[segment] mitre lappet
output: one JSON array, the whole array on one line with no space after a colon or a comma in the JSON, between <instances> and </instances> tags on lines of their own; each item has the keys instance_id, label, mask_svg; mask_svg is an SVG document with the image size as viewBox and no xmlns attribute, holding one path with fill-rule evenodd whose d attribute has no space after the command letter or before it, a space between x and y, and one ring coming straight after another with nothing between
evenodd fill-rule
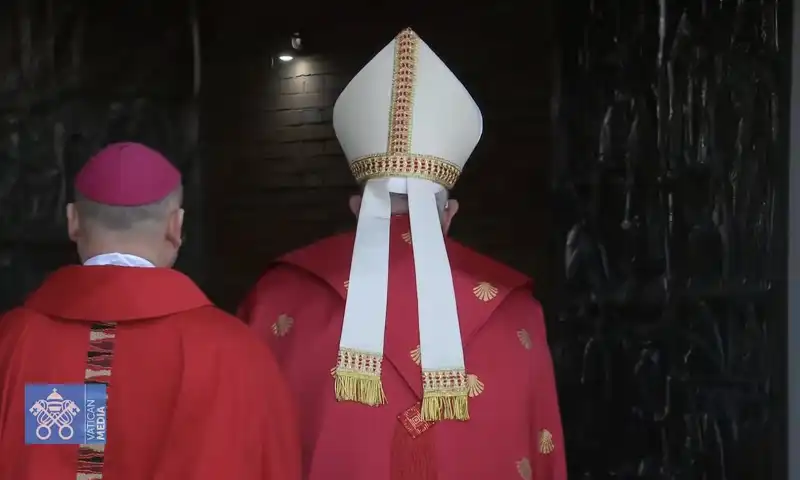
<instances>
[{"instance_id":1,"label":"mitre lappet","mask_svg":"<svg viewBox=\"0 0 800 480\"><path fill-rule=\"evenodd\" d=\"M407 28L375 56L348 84L334 106L333 121L335 131L354 176L364 187L357 227L335 379L336 398L341 401L353 401L376 407L387 402L381 382L387 304L391 194L407 195L416 281L423 391L422 416L427 421L469 419L467 378L452 276L445 243L436 195L453 187L482 134L482 115L474 100L451 71L416 33Z\"/></svg>"}]
</instances>

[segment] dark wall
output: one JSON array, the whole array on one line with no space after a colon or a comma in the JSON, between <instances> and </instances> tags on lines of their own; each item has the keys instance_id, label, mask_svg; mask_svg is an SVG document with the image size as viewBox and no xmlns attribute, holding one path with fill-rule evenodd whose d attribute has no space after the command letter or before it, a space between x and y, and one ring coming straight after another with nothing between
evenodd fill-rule
<instances>
[{"instance_id":1,"label":"dark wall","mask_svg":"<svg viewBox=\"0 0 800 480\"><path fill-rule=\"evenodd\" d=\"M209 200L215 242L212 293L227 307L239 300L274 257L355 224L346 199L356 188L331 127L332 104L351 77L403 28L410 26L443 58L472 93L484 114L485 134L452 195L462 203L451 233L459 240L536 276L543 286L547 284L547 215L546 200L550 146L550 84L551 46L545 15L533 20L522 7L501 3L468 10L429 10L423 14L411 11L387 20L375 15L374 9L364 11L342 8L319 19L313 16L295 25L306 46L304 54L289 64L270 61L287 45L293 28L277 32L262 25L220 25L211 35L203 113L203 130L212 164L210 176L214 178Z\"/></svg>"},{"instance_id":2,"label":"dark wall","mask_svg":"<svg viewBox=\"0 0 800 480\"><path fill-rule=\"evenodd\" d=\"M194 157L196 109L192 107L193 85L193 47L189 4L180 2L81 2L20 0L0 6L0 311L15 304L51 270L76 259L64 230L64 207L71 195L71 178L91 154L105 144L120 140L142 141L165 153L180 166L188 178L189 233L199 230L200 220L194 207L198 196ZM198 277L200 260L197 242L185 250L180 267Z\"/></svg>"},{"instance_id":3,"label":"dark wall","mask_svg":"<svg viewBox=\"0 0 800 480\"><path fill-rule=\"evenodd\" d=\"M572 479L640 478L655 479L786 479L786 224L788 157L786 152L791 18L790 2L710 1L645 2L616 0L573 2L561 12L561 59L554 209L565 262L558 292L559 321L552 330Z\"/></svg>"}]
</instances>

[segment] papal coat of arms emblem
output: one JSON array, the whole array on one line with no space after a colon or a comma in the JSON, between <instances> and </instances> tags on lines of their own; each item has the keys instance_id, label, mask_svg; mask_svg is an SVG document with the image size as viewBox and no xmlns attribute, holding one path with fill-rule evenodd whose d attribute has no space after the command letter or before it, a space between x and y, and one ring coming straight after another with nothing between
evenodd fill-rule
<instances>
[{"instance_id":1,"label":"papal coat of arms emblem","mask_svg":"<svg viewBox=\"0 0 800 480\"><path fill-rule=\"evenodd\" d=\"M30 413L35 416L38 425L35 432L37 437L43 441L50 438L55 428L59 437L65 441L71 439L74 435L74 430L71 425L74 420L81 410L75 402L69 399L63 398L58 392L56 388L53 388L52 393L44 399L37 400L29 409Z\"/></svg>"}]
</instances>

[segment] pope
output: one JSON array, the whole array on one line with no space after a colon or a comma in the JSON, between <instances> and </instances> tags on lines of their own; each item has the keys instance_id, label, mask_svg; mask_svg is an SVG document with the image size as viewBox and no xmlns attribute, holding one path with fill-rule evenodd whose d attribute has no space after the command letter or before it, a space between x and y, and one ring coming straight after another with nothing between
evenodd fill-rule
<instances>
[{"instance_id":1,"label":"pope","mask_svg":"<svg viewBox=\"0 0 800 480\"><path fill-rule=\"evenodd\" d=\"M76 243L83 265L63 267L55 272L20 307L0 317L0 478L19 480L98 480L104 478L124 480L193 479L296 480L300 479L300 449L290 393L268 348L237 319L216 308L190 279L171 268L179 252L183 219L181 175L164 156L138 143L119 143L108 146L88 161L75 179L76 200L66 210L69 237ZM107 386L106 444L26 445L26 417L32 407L24 398L27 384L103 384Z\"/></svg>"},{"instance_id":2,"label":"pope","mask_svg":"<svg viewBox=\"0 0 800 480\"><path fill-rule=\"evenodd\" d=\"M358 218L357 231L328 238L282 257L266 272L239 309L243 319L271 345L299 402L304 478L361 480L566 479L563 438L552 366L541 307L531 294L529 278L445 237L459 204L447 197L482 134L482 114L472 98L450 70L412 30L405 30L376 55L352 80L334 105L333 124L351 171L364 190L349 203Z\"/></svg>"}]
</instances>

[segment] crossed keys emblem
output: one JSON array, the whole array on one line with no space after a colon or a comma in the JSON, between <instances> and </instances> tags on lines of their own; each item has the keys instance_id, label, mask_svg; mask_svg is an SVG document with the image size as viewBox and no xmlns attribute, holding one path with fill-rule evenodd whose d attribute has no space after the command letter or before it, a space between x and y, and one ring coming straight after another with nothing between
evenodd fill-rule
<instances>
[{"instance_id":1,"label":"crossed keys emblem","mask_svg":"<svg viewBox=\"0 0 800 480\"><path fill-rule=\"evenodd\" d=\"M36 418L38 425L36 429L36 436L41 440L46 440L50 438L54 427L58 427L58 434L61 439L66 441L72 438L74 434L74 430L71 425L75 418L81 410L75 402L71 400L63 398L57 391L57 389L53 389L53 393L47 396L46 400L39 400L35 402L29 410Z\"/></svg>"}]
</instances>

